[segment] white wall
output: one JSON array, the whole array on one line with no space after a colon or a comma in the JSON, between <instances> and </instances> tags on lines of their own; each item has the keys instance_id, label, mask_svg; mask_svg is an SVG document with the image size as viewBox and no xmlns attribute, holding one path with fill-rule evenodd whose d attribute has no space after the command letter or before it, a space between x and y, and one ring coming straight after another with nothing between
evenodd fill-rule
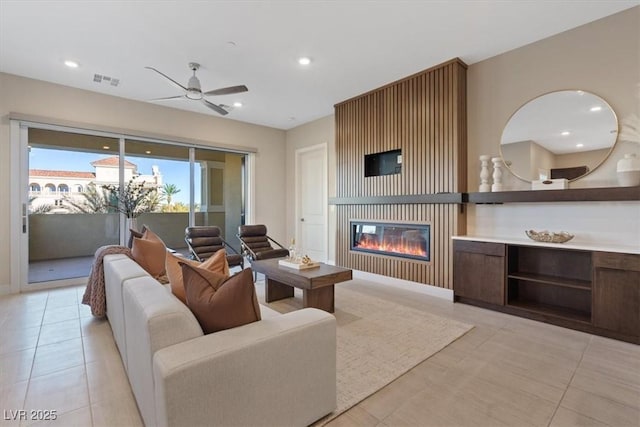
<instances>
[{"instance_id":1,"label":"white wall","mask_svg":"<svg viewBox=\"0 0 640 427\"><path fill-rule=\"evenodd\" d=\"M276 238L285 238L285 194L281 191L285 184L285 132L277 129L244 123L228 119L174 109L143 102L134 101L6 74L0 72L0 179L0 200L7 203L10 199L10 174L12 170L10 159L10 130L7 115L11 112L47 117L55 119L103 126L210 142L212 146L219 144L227 146L257 147L255 179L256 222L269 224L270 233ZM10 265L10 255L18 246L11 241L10 224L11 209L19 209L19 205L5 204L10 208L0 210L0 288L10 284L11 269L19 267Z\"/></svg>"},{"instance_id":2,"label":"white wall","mask_svg":"<svg viewBox=\"0 0 640 427\"><path fill-rule=\"evenodd\" d=\"M634 248L640 248L640 203L628 201L624 202L577 202L539 203L520 203L500 205L470 205L470 215L468 215L467 230L468 235L526 239L525 230L532 229L538 231L546 230L555 232L566 231L575 235L570 243L583 244L600 244L604 246L614 246Z\"/></svg>"},{"instance_id":3,"label":"white wall","mask_svg":"<svg viewBox=\"0 0 640 427\"><path fill-rule=\"evenodd\" d=\"M294 237L296 224L295 213L295 153L297 149L304 148L325 143L327 144L328 160L328 197L335 197L336 191L335 129L334 116L330 115L286 131L286 138L286 200L287 210L286 214L287 234L287 242ZM329 205L328 213L329 217L328 261L335 261L336 219L335 212L335 206Z\"/></svg>"},{"instance_id":4,"label":"white wall","mask_svg":"<svg viewBox=\"0 0 640 427\"><path fill-rule=\"evenodd\" d=\"M477 191L479 183L479 154L497 155L502 131L512 113L528 100L550 91L568 89L581 89L597 94L611 105L620 120L633 114L640 115L640 100L638 90L640 82L640 10L639 6L472 65L468 69L468 144L469 191ZM571 203L504 204L491 206L469 205L468 218L468 234L504 237L524 237L524 229L564 230L576 234L574 242L589 243L603 242L636 247L640 246L640 202L600 203ZM626 153L633 152L640 153L640 145L628 143L617 143L609 158L594 172L570 184L570 188L617 186L616 163ZM505 189L530 189L529 184L518 180L507 172L505 178Z\"/></svg>"}]
</instances>

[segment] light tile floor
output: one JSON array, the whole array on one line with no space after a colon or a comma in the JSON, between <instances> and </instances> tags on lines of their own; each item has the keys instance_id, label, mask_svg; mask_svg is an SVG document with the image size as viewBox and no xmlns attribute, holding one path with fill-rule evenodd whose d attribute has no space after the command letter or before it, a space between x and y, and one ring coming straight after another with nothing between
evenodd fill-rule
<instances>
[{"instance_id":1,"label":"light tile floor","mask_svg":"<svg viewBox=\"0 0 640 427\"><path fill-rule=\"evenodd\" d=\"M439 299L371 282L355 280L341 285L439 315L476 325L473 330L331 422L329 426L566 426L581 425L640 426L640 346L604 338L461 304L455 304ZM91 317L88 307L79 304L84 287L73 287L28 293L0 298L0 407L3 412L0 425L138 426L142 424L123 366L116 348L108 322ZM16 421L10 419L18 409L58 411L56 422ZM300 307L300 294L290 302L291 310ZM262 301L263 287L259 282L258 292Z\"/></svg>"}]
</instances>

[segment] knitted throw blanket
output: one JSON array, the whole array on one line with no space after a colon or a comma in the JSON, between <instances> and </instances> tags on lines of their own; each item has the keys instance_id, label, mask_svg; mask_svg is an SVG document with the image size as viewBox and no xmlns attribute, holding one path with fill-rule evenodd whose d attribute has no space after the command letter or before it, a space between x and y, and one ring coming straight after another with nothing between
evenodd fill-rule
<instances>
[{"instance_id":1,"label":"knitted throw blanket","mask_svg":"<svg viewBox=\"0 0 640 427\"><path fill-rule=\"evenodd\" d=\"M106 313L106 304L105 281L103 262L104 256L112 254L124 254L131 257L131 250L125 246L111 245L99 247L95 253L93 263L85 292L83 296L82 303L90 306L92 315L98 317L103 317Z\"/></svg>"}]
</instances>

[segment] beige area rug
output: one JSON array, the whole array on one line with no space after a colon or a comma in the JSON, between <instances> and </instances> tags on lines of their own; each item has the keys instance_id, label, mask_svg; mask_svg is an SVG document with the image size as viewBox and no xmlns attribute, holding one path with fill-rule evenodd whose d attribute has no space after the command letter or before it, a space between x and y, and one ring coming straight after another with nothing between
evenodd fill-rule
<instances>
[{"instance_id":1,"label":"beige area rug","mask_svg":"<svg viewBox=\"0 0 640 427\"><path fill-rule=\"evenodd\" d=\"M319 421L315 425L323 425L366 398L439 351L473 328L473 326L394 303L337 285L335 291L335 316L337 321L337 410ZM282 313L301 308L301 294L296 290L296 297L271 303L266 305Z\"/></svg>"}]
</instances>

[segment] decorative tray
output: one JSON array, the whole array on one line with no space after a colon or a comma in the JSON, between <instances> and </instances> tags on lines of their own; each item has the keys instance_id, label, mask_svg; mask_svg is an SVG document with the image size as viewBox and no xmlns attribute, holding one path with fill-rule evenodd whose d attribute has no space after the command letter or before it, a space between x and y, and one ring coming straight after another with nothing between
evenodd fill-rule
<instances>
[{"instance_id":1,"label":"decorative tray","mask_svg":"<svg viewBox=\"0 0 640 427\"><path fill-rule=\"evenodd\" d=\"M295 261L288 259L279 260L279 265L282 266L299 270L304 270L314 268L320 267L320 262L312 262L304 263L299 261Z\"/></svg>"},{"instance_id":2,"label":"decorative tray","mask_svg":"<svg viewBox=\"0 0 640 427\"><path fill-rule=\"evenodd\" d=\"M556 232L542 231L538 232L534 230L526 230L525 232L528 237L533 240L538 242L555 243L564 243L572 239L575 236L565 231Z\"/></svg>"}]
</instances>

